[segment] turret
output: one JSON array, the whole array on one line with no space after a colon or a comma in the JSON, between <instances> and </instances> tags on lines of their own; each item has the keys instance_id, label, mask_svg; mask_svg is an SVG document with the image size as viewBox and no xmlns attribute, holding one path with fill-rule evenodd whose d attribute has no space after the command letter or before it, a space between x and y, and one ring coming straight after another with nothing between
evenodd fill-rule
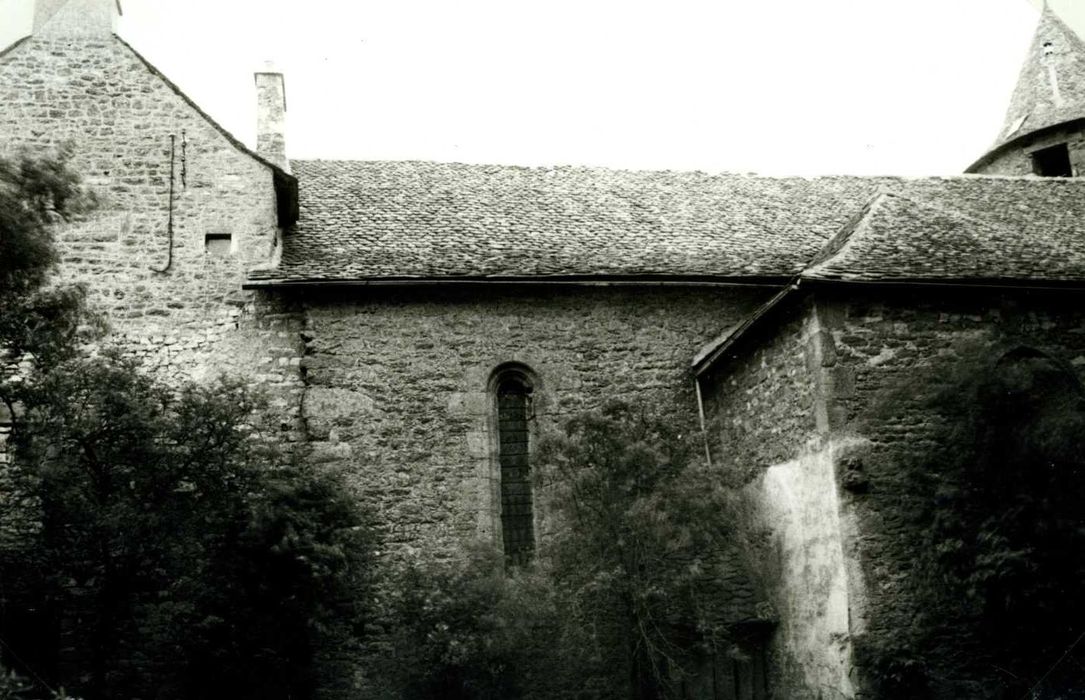
<instances>
[{"instance_id":1,"label":"turret","mask_svg":"<svg viewBox=\"0 0 1085 700\"><path fill-rule=\"evenodd\" d=\"M1031 45L1008 108L1002 129L989 151L966 170L970 173L1071 177L1085 172L1085 43L1045 4Z\"/></svg>"}]
</instances>

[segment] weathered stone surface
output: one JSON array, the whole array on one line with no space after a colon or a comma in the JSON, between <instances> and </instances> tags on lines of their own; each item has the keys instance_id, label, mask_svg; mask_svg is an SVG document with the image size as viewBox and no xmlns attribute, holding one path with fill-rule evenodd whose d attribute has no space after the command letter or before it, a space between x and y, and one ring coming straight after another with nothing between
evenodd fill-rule
<instances>
[{"instance_id":1,"label":"weathered stone surface","mask_svg":"<svg viewBox=\"0 0 1085 700\"><path fill-rule=\"evenodd\" d=\"M275 195L270 168L242 151L120 41L111 36L47 36L26 40L0 59L0 153L10 154L23 147L37 153L70 141L75 151L72 164L101 202L92 219L62 225L56 234L62 256L61 277L89 283L93 305L109 314L114 339L164 377L207 376L221 372L278 374L286 384L297 370L291 365L262 368L247 348L267 347L275 358L293 354L294 339L278 336L265 310L256 311L254 293L239 290L247 268L270 260L278 236ZM235 254L225 258L206 255L203 238L210 232L233 234ZM172 220L172 251L168 229Z\"/></svg>"},{"instance_id":2,"label":"weathered stone surface","mask_svg":"<svg viewBox=\"0 0 1085 700\"><path fill-rule=\"evenodd\" d=\"M1080 127L1069 127L1050 130L1034 136L1025 138L1010 145L992 157L978 172L989 175L1028 176L1034 173L1033 162L1030 154L1034 151L1062 143L1066 143L1074 175L1079 176L1085 172L1085 131Z\"/></svg>"},{"instance_id":3,"label":"weathered stone surface","mask_svg":"<svg viewBox=\"0 0 1085 700\"><path fill-rule=\"evenodd\" d=\"M702 389L714 464L720 468L722 477L731 485L741 486L760 476L768 466L791 461L818 433L815 412L818 370L822 360L811 337L814 330L806 305L797 305L786 318L766 326L764 332L754 331L732 350L732 356L702 377Z\"/></svg>"},{"instance_id":4,"label":"weathered stone surface","mask_svg":"<svg viewBox=\"0 0 1085 700\"><path fill-rule=\"evenodd\" d=\"M378 515L387 549L415 547L443 550L478 536L500 538L494 434L495 406L489 387L492 374L503 363L516 362L528 366L539 379L532 396L531 435L557 427L565 418L617 398L654 405L675 401L684 413L674 419L696 429L695 402L687 364L697 348L764 300L765 291L678 289L655 290L590 288L550 290L508 287L499 289L402 291L310 294L305 298L306 394L303 413L313 439L340 445L320 447L322 458L340 456L370 509Z\"/></svg>"},{"instance_id":5,"label":"weathered stone surface","mask_svg":"<svg viewBox=\"0 0 1085 700\"><path fill-rule=\"evenodd\" d=\"M749 520L743 524L750 542L764 549L755 564L779 624L772 641L774 691L781 697L853 698L857 691L849 674L852 667L852 629L850 614L862 587L854 580L846 534L847 514L842 511L834 474L837 455L845 443L829 441L833 421L830 398L835 387L847 386L851 376L848 368L839 366L835 344L810 298L795 298L734 345L728 362L720 363L701 378L713 465L723 482L741 489Z\"/></svg>"},{"instance_id":6,"label":"weathered stone surface","mask_svg":"<svg viewBox=\"0 0 1085 700\"><path fill-rule=\"evenodd\" d=\"M913 401L916 388L934 384L966 353L983 358L985 352L993 365L1004 352L1020 346L1037 348L1082 375L1082 363L1074 360L1085 356L1085 313L1077 295L1053 292L1013 292L984 291L868 293L865 300L827 294L824 303L835 307L831 329L838 354L838 367L849 368L854 378L845 391L837 391L827 397L843 419L832 431L836 440L852 440L852 448L837 458L837 482L847 488L842 509L845 551L851 551L852 581L864 582L865 600L853 601L853 635L874 634L891 639L920 609L918 601L910 599L909 577L915 575L914 561L925 544L909 509L912 482L902 465L921 463L921 457L929 452L938 427L921 401ZM968 679L944 678L939 697L959 697L967 694L954 684Z\"/></svg>"}]
</instances>

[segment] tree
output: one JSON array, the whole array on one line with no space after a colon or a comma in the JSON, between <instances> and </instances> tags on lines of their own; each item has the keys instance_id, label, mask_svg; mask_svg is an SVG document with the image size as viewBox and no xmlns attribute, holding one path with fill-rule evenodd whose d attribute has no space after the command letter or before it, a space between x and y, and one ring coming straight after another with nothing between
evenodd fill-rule
<instances>
[{"instance_id":1,"label":"tree","mask_svg":"<svg viewBox=\"0 0 1085 700\"><path fill-rule=\"evenodd\" d=\"M10 423L18 407L17 394L30 374L72 355L81 328L97 325L85 309L83 288L77 285L50 284L50 274L58 258L53 242L53 228L56 223L73 219L94 205L94 199L80 184L78 176L67 165L72 150L65 146L55 153L35 156L27 152L0 158L0 423ZM26 657L34 661L47 655L45 636L41 629L41 607L28 601L36 585L26 564L37 556L32 536L37 518L32 495L18 492L10 481L10 471L1 472L3 501L0 518L0 625L5 641L21 648ZM0 459L8 450L0 434Z\"/></svg>"},{"instance_id":2,"label":"tree","mask_svg":"<svg viewBox=\"0 0 1085 700\"><path fill-rule=\"evenodd\" d=\"M540 535L535 562L514 566L491 544L478 544L451 558L416 552L393 566L382 588L382 621L389 632L382 665L400 697L417 698L622 697L654 698L679 696L684 674L704 656L733 650L732 583L747 576L735 552L736 519L727 493L708 472L672 415L615 401L600 410L581 413L541 440L533 462L538 465L535 479L546 526Z\"/></svg>"},{"instance_id":3,"label":"tree","mask_svg":"<svg viewBox=\"0 0 1085 700\"><path fill-rule=\"evenodd\" d=\"M119 355L70 359L26 384L18 395L25 408L15 439L15 467L41 503L40 578L56 620L78 653L62 660L62 675L90 699L120 697L204 697L221 694L241 698L308 697L314 690L314 656L325 629L356 618L350 607L350 589L362 571L364 526L349 491L333 474L319 474L278 449L257 423L260 405L241 385L224 380L208 386L167 387L148 377Z\"/></svg>"},{"instance_id":4,"label":"tree","mask_svg":"<svg viewBox=\"0 0 1085 700\"><path fill-rule=\"evenodd\" d=\"M589 636L577 645L595 649L605 665L622 646L636 697L651 698L676 694L686 665L701 653L729 648L733 621L725 614L733 592L720 582L747 577L732 549L737 522L727 493L702 463L676 415L618 402L569 420L562 431L548 437L540 448L540 486L553 519L550 537L543 542L540 565L551 572L568 630L580 630Z\"/></svg>"},{"instance_id":5,"label":"tree","mask_svg":"<svg viewBox=\"0 0 1085 700\"><path fill-rule=\"evenodd\" d=\"M82 214L93 202L67 164L71 149L62 148L56 156L0 159L0 397L13 424L9 449L14 458L1 475L20 487L6 488L0 537L0 640L24 674L75 687L88 698L161 697L305 698L313 692L321 646L327 638L349 639L359 618L355 595L364 571L366 525L340 475L316 471L304 463L303 449L277 450L275 434L262 428L263 403L239 383L224 379L209 385L165 386L139 371L134 363L114 351L90 357L81 347L82 329L101 325L86 309L84 288L49 279L58 257L51 238L53 225ZM20 509L10 500L15 492L23 496Z\"/></svg>"},{"instance_id":6,"label":"tree","mask_svg":"<svg viewBox=\"0 0 1085 700\"><path fill-rule=\"evenodd\" d=\"M79 216L95 205L95 198L80 185L79 177L68 167L71 147L61 147L57 154L38 157L23 153L13 158L0 158L0 309L0 358L18 359L30 355L38 362L49 362L65 356L73 350L77 331L91 319L86 314L84 289L77 285L47 285L48 278L57 260L52 234L53 225Z\"/></svg>"}]
</instances>

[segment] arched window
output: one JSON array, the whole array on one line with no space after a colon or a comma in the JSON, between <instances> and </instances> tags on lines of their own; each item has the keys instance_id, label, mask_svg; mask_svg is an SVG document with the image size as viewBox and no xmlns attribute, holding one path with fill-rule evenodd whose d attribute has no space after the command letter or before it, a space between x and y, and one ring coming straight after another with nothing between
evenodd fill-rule
<instances>
[{"instance_id":1,"label":"arched window","mask_svg":"<svg viewBox=\"0 0 1085 700\"><path fill-rule=\"evenodd\" d=\"M492 383L496 406L497 467L499 471L501 524L503 548L507 561L512 564L523 564L531 560L534 549L534 515L530 461L531 447L531 421L534 416L534 383L528 370L518 366L500 367Z\"/></svg>"}]
</instances>

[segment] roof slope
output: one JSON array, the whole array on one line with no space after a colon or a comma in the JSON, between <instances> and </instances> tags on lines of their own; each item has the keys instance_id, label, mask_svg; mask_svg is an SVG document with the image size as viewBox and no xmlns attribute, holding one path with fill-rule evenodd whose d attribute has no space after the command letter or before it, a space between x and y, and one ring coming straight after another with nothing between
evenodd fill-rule
<instances>
[{"instance_id":1,"label":"roof slope","mask_svg":"<svg viewBox=\"0 0 1085 700\"><path fill-rule=\"evenodd\" d=\"M881 193L867 209L839 245L804 271L802 278L865 281L954 281L989 282L1007 280L1038 282L1064 282L1085 280L1085 229L1080 220L1085 215L1084 188L1065 181L1057 183L999 179L973 182L982 185L990 205L981 205L982 199L957 204L954 194L968 195L948 182L942 193Z\"/></svg>"},{"instance_id":2,"label":"roof slope","mask_svg":"<svg viewBox=\"0 0 1085 700\"><path fill-rule=\"evenodd\" d=\"M1085 44L1049 7L1045 5L1005 117L1005 122L992 150L1012 140L1051 126L1085 116Z\"/></svg>"},{"instance_id":3,"label":"roof slope","mask_svg":"<svg viewBox=\"0 0 1085 700\"><path fill-rule=\"evenodd\" d=\"M831 260L820 260L815 270L822 276L862 275L870 279L1011 277L1085 279L1085 181L970 176L922 179L840 177L774 178L680 172L617 171L585 168L533 168L406 162L293 161L300 188L301 219L286 233L279 267L251 272L251 284L431 279L650 278L736 281L797 276L833 240Z\"/></svg>"},{"instance_id":4,"label":"roof slope","mask_svg":"<svg viewBox=\"0 0 1085 700\"><path fill-rule=\"evenodd\" d=\"M286 234L282 261L278 269L253 272L252 279L309 280L361 280L379 278L642 276L756 277L789 275L798 272L821 244L847 221L847 211L871 196L879 183L857 178L764 178L708 175L696 172L647 172L565 167L535 168L409 162L292 161L293 170L299 181L301 215L295 228Z\"/></svg>"}]
</instances>

